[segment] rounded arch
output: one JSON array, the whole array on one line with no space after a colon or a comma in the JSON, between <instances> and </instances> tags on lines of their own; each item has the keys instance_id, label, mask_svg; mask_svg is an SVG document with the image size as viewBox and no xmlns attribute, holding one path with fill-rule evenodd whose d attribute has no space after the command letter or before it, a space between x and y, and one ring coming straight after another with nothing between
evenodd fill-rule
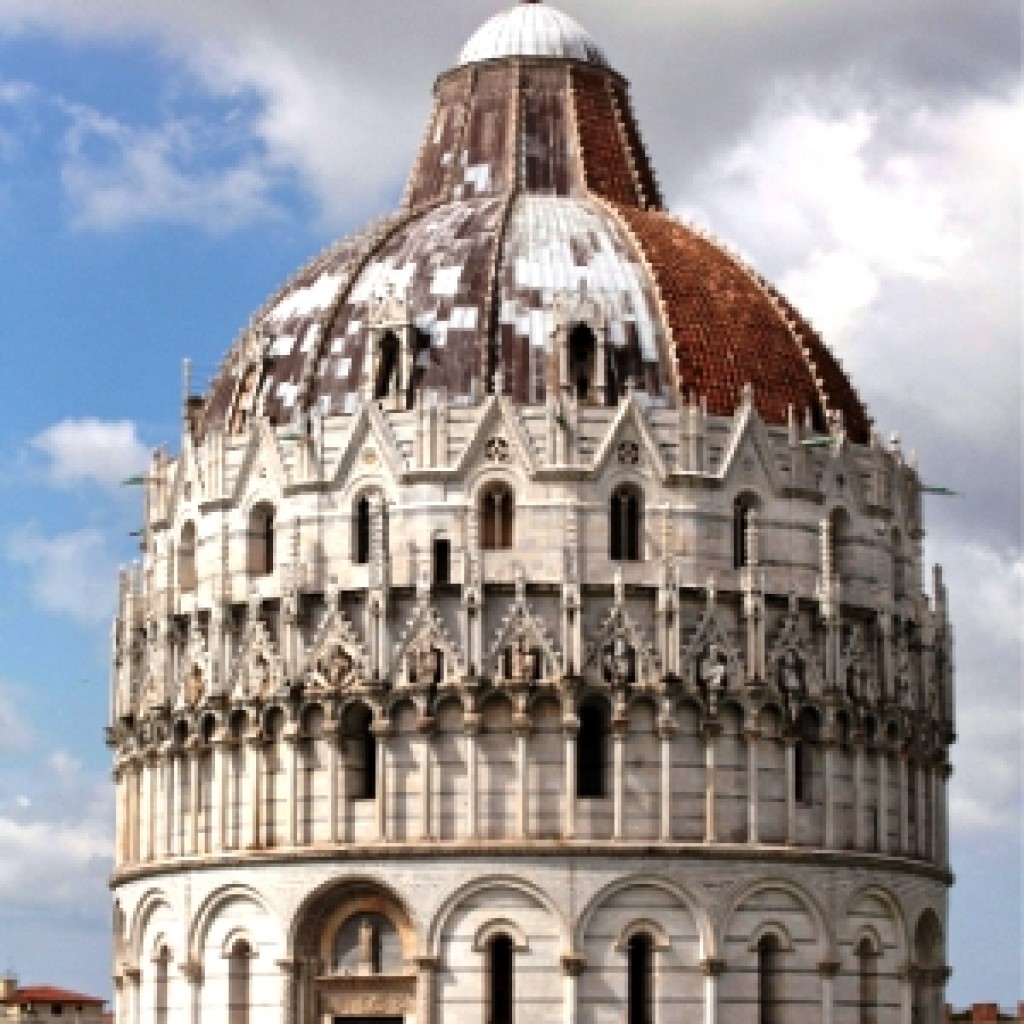
<instances>
[{"instance_id":1,"label":"rounded arch","mask_svg":"<svg viewBox=\"0 0 1024 1024\"><path fill-rule=\"evenodd\" d=\"M818 962L834 961L836 957L835 951L836 947L835 936L829 925L827 916L818 902L810 893L790 880L770 876L758 880L742 888L733 896L720 920L721 933L723 937L728 934L729 925L744 902L754 896L765 891L776 890L785 892L802 905L811 918L816 933Z\"/></svg>"},{"instance_id":2,"label":"rounded arch","mask_svg":"<svg viewBox=\"0 0 1024 1024\"><path fill-rule=\"evenodd\" d=\"M757 951L762 945L765 939L770 936L775 938L778 950L785 952L792 952L794 948L794 942L789 930L783 922L774 920L767 920L759 923L751 935L746 947L752 952Z\"/></svg>"},{"instance_id":3,"label":"rounded arch","mask_svg":"<svg viewBox=\"0 0 1024 1024\"><path fill-rule=\"evenodd\" d=\"M894 934L897 941L897 954L905 961L908 957L909 948L906 916L898 900L891 892L876 884L867 884L851 892L842 906L839 918L842 927L849 922L852 909L863 899L873 899L882 903L892 917ZM860 930L854 939L854 944L860 939ZM878 934L875 929L871 928L877 939Z\"/></svg>"},{"instance_id":4,"label":"rounded arch","mask_svg":"<svg viewBox=\"0 0 1024 1024\"><path fill-rule=\"evenodd\" d=\"M194 914L189 926L187 945L190 959L200 962L203 948L212 925L225 906L233 902L246 902L254 904L271 920L275 922L280 933L280 922L263 897L256 889L241 883L233 883L217 889L207 895ZM255 947L250 935L248 941Z\"/></svg>"},{"instance_id":5,"label":"rounded arch","mask_svg":"<svg viewBox=\"0 0 1024 1024\"><path fill-rule=\"evenodd\" d=\"M422 947L420 923L410 903L390 884L370 875L356 875L348 877L326 881L307 894L293 914L286 931L286 947L289 958L301 955L303 944L332 934L351 916L366 911L380 913L394 924L400 935L404 958L411 962L419 953Z\"/></svg>"},{"instance_id":6,"label":"rounded arch","mask_svg":"<svg viewBox=\"0 0 1024 1024\"><path fill-rule=\"evenodd\" d=\"M557 926L564 948L570 949L572 934L566 917L548 893L533 883L508 875L492 875L472 880L452 892L437 910L427 930L426 943L428 955L440 956L440 938L453 915L467 899L492 889L509 889L519 892L533 900L550 913Z\"/></svg>"},{"instance_id":7,"label":"rounded arch","mask_svg":"<svg viewBox=\"0 0 1024 1024\"><path fill-rule=\"evenodd\" d=\"M693 918L697 929L702 960L717 955L717 947L712 920L700 903L688 890L671 880L655 875L632 875L613 881L598 891L590 900L579 917L575 927L573 949L581 948L594 917L603 905L620 894L636 887L653 888L673 898L686 908ZM650 926L652 922L645 920L636 924ZM659 925L663 938L668 939ZM656 949L658 937L655 933Z\"/></svg>"},{"instance_id":8,"label":"rounded arch","mask_svg":"<svg viewBox=\"0 0 1024 1024\"><path fill-rule=\"evenodd\" d=\"M151 889L144 894L139 901L131 918L128 936L128 947L134 960L137 964L143 957L143 942L148 925L158 911L163 908L170 914L174 913L173 906L170 899L162 889Z\"/></svg>"},{"instance_id":9,"label":"rounded arch","mask_svg":"<svg viewBox=\"0 0 1024 1024\"><path fill-rule=\"evenodd\" d=\"M663 951L669 949L671 945L669 935L660 923L651 918L639 918L626 924L620 932L615 943L616 952L627 953L632 939L639 937L645 937L651 939L651 948L657 951Z\"/></svg>"},{"instance_id":10,"label":"rounded arch","mask_svg":"<svg viewBox=\"0 0 1024 1024\"><path fill-rule=\"evenodd\" d=\"M506 918L497 918L486 923L478 929L474 935L472 946L473 952L480 953L486 952L488 946L495 939L503 936L510 939L514 952L525 952L529 950L528 938L523 930L512 921Z\"/></svg>"},{"instance_id":11,"label":"rounded arch","mask_svg":"<svg viewBox=\"0 0 1024 1024\"><path fill-rule=\"evenodd\" d=\"M945 935L940 916L933 908L929 907L919 915L914 932L914 960L919 968L939 968L945 966Z\"/></svg>"}]
</instances>

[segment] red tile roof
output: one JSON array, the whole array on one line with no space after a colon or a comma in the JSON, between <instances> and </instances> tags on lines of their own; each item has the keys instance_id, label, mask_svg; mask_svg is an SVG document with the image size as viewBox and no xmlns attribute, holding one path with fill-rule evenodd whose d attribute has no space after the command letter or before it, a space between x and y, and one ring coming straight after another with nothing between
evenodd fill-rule
<instances>
[{"instance_id":1,"label":"red tile roof","mask_svg":"<svg viewBox=\"0 0 1024 1024\"><path fill-rule=\"evenodd\" d=\"M105 999L87 995L47 985L19 987L7 999L0 999L0 1005L47 1004L81 1005L100 1006L105 1005Z\"/></svg>"}]
</instances>

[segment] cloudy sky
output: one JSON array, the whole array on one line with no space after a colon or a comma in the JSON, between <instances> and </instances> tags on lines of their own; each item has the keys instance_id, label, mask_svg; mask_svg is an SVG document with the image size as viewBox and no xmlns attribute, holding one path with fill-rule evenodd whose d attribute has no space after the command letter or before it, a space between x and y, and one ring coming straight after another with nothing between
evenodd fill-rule
<instances>
[{"instance_id":1,"label":"cloudy sky","mask_svg":"<svg viewBox=\"0 0 1024 1024\"><path fill-rule=\"evenodd\" d=\"M106 994L109 989L107 874L112 849L108 757L101 741L107 702L107 641L117 565L132 559L139 495L117 487L155 445L178 443L182 359L189 355L204 382L247 317L290 272L328 241L394 206L421 135L434 74L450 65L466 37L499 6L491 0L288 0L0 0L0 525L0 969ZM928 499L928 558L945 564L957 633L960 738L952 794L954 867L951 997L958 1003L1021 998L1021 696L1022 646L1020 204L1022 116L1020 0L563 0L633 83L635 102L670 205L737 247L826 333L886 434L896 430L918 455L925 481L962 490L964 499Z\"/></svg>"}]
</instances>

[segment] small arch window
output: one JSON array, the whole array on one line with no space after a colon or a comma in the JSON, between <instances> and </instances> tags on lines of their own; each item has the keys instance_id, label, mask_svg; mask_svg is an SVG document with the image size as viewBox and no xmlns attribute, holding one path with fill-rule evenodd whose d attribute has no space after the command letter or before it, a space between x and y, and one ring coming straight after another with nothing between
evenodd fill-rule
<instances>
[{"instance_id":1,"label":"small arch window","mask_svg":"<svg viewBox=\"0 0 1024 1024\"><path fill-rule=\"evenodd\" d=\"M358 705L347 712L345 732L349 747L349 755L348 762L352 769L352 787L349 793L353 799L375 799L377 794L377 739L373 732L373 716L371 710L364 705Z\"/></svg>"},{"instance_id":2,"label":"small arch window","mask_svg":"<svg viewBox=\"0 0 1024 1024\"><path fill-rule=\"evenodd\" d=\"M446 537L434 537L432 545L432 577L435 585L447 585L451 583L451 540Z\"/></svg>"},{"instance_id":3,"label":"small arch window","mask_svg":"<svg viewBox=\"0 0 1024 1024\"><path fill-rule=\"evenodd\" d=\"M747 567L751 564L753 553L751 543L751 527L756 515L758 505L756 499L749 495L743 495L735 501L733 512L733 564L736 569Z\"/></svg>"},{"instance_id":4,"label":"small arch window","mask_svg":"<svg viewBox=\"0 0 1024 1024\"><path fill-rule=\"evenodd\" d=\"M353 510L352 537L352 559L354 564L365 565L370 564L372 552L374 520L375 512L379 513L383 552L388 551L388 523L387 508L379 492L374 491L360 495L355 502Z\"/></svg>"},{"instance_id":5,"label":"small arch window","mask_svg":"<svg viewBox=\"0 0 1024 1024\"><path fill-rule=\"evenodd\" d=\"M829 552L832 573L839 578L848 575L848 549L850 538L850 519L848 513L842 508L834 510L829 520Z\"/></svg>"},{"instance_id":6,"label":"small arch window","mask_svg":"<svg viewBox=\"0 0 1024 1024\"><path fill-rule=\"evenodd\" d=\"M599 799L607 796L607 753L609 726L607 709L603 702L594 700L585 704L579 710L579 731L577 739L577 797L583 799Z\"/></svg>"},{"instance_id":7,"label":"small arch window","mask_svg":"<svg viewBox=\"0 0 1024 1024\"><path fill-rule=\"evenodd\" d=\"M782 1024L782 1006L783 1002L782 979L782 948L778 936L768 932L759 939L757 950L758 996L758 1024Z\"/></svg>"},{"instance_id":8,"label":"small arch window","mask_svg":"<svg viewBox=\"0 0 1024 1024\"><path fill-rule=\"evenodd\" d=\"M511 488L504 484L493 484L485 489L480 500L481 544L482 550L507 550L512 548L514 543L515 497Z\"/></svg>"},{"instance_id":9,"label":"small arch window","mask_svg":"<svg viewBox=\"0 0 1024 1024\"><path fill-rule=\"evenodd\" d=\"M250 512L249 531L249 557L248 561L250 574L256 576L264 576L273 574L275 567L275 510L270 504L259 504Z\"/></svg>"},{"instance_id":10,"label":"small arch window","mask_svg":"<svg viewBox=\"0 0 1024 1024\"><path fill-rule=\"evenodd\" d=\"M613 492L610 507L610 558L614 561L641 561L641 545L643 526L644 504L642 491L632 485L622 485Z\"/></svg>"},{"instance_id":11,"label":"small arch window","mask_svg":"<svg viewBox=\"0 0 1024 1024\"><path fill-rule=\"evenodd\" d=\"M637 933L630 938L627 950L628 967L627 998L627 1024L654 1024L654 944L651 936L645 933Z\"/></svg>"},{"instance_id":12,"label":"small arch window","mask_svg":"<svg viewBox=\"0 0 1024 1024\"><path fill-rule=\"evenodd\" d=\"M858 1024L878 1024L877 1009L877 955L870 940L865 937L859 943L856 951L858 975Z\"/></svg>"},{"instance_id":13,"label":"small arch window","mask_svg":"<svg viewBox=\"0 0 1024 1024\"><path fill-rule=\"evenodd\" d=\"M594 332L585 324L581 323L576 325L570 333L568 346L569 378L578 400L585 401L591 398L597 350L597 341Z\"/></svg>"},{"instance_id":14,"label":"small arch window","mask_svg":"<svg viewBox=\"0 0 1024 1024\"><path fill-rule=\"evenodd\" d=\"M513 1024L514 1008L514 942L508 935L501 934L494 936L487 944L487 1024Z\"/></svg>"},{"instance_id":15,"label":"small arch window","mask_svg":"<svg viewBox=\"0 0 1024 1024\"><path fill-rule=\"evenodd\" d=\"M392 331L388 331L383 336L380 342L374 386L374 400L381 400L392 394L397 394L400 389L400 354L401 344L397 335Z\"/></svg>"},{"instance_id":16,"label":"small arch window","mask_svg":"<svg viewBox=\"0 0 1024 1024\"><path fill-rule=\"evenodd\" d=\"M195 523L190 521L183 526L179 540L178 555L178 583L180 590L187 592L195 591L197 584L197 568L196 564L197 550L197 537Z\"/></svg>"},{"instance_id":17,"label":"small arch window","mask_svg":"<svg viewBox=\"0 0 1024 1024\"><path fill-rule=\"evenodd\" d=\"M240 939L232 945L228 966L228 1024L249 1024L251 1009L251 961L253 954L252 948L246 940Z\"/></svg>"},{"instance_id":18,"label":"small arch window","mask_svg":"<svg viewBox=\"0 0 1024 1024\"><path fill-rule=\"evenodd\" d=\"M806 711L800 716L798 737L794 752L795 762L794 769L794 798L797 803L810 806L813 802L814 752L819 736L818 720L813 712Z\"/></svg>"}]
</instances>

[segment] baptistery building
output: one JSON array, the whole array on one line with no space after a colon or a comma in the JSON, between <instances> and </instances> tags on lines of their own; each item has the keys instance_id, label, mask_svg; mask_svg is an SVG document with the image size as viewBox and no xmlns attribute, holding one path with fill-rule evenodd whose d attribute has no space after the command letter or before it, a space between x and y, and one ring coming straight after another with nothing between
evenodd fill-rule
<instances>
[{"instance_id":1,"label":"baptistery building","mask_svg":"<svg viewBox=\"0 0 1024 1024\"><path fill-rule=\"evenodd\" d=\"M940 572L924 588L922 481L896 437L883 440L842 367L810 324L771 284L715 238L667 213L623 78L581 26L544 3L522 3L486 22L435 84L432 110L398 210L318 255L250 318L205 394L186 397L179 452L156 451L144 475L143 559L122 572L114 633L110 727L117 806L113 952L119 1024L939 1024L947 976L949 747L955 738L950 625Z\"/></svg>"}]
</instances>

